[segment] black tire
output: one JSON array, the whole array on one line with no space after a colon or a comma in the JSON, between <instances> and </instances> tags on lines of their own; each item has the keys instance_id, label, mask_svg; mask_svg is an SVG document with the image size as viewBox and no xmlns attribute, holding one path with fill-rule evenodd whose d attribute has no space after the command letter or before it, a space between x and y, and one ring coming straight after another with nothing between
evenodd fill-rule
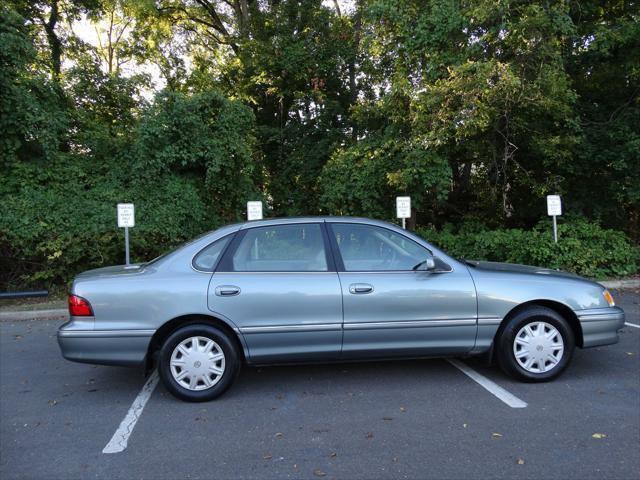
<instances>
[{"instance_id":1,"label":"black tire","mask_svg":"<svg viewBox=\"0 0 640 480\"><path fill-rule=\"evenodd\" d=\"M499 366L507 374L519 380L527 382L542 382L551 380L559 376L566 368L570 362L575 346L575 340L573 331L565 318L550 308L539 306L532 306L522 310L509 319L498 338L495 352ZM556 365L550 366L545 372L532 372L525 369L517 360L514 351L515 336L529 323L544 322L554 327L562 338L564 349L562 356Z\"/></svg>"},{"instance_id":2,"label":"black tire","mask_svg":"<svg viewBox=\"0 0 640 480\"><path fill-rule=\"evenodd\" d=\"M192 402L203 402L217 398L229 388L236 378L239 372L241 363L239 353L235 343L224 331L211 325L201 324L189 324L174 331L164 342L160 350L158 361L158 369L160 377L166 389L173 395L179 399ZM173 352L180 343L192 337L204 337L215 342L224 355L224 371L218 380L216 375L216 383L211 387L200 390L191 390L178 382L173 376L170 363Z\"/></svg>"}]
</instances>

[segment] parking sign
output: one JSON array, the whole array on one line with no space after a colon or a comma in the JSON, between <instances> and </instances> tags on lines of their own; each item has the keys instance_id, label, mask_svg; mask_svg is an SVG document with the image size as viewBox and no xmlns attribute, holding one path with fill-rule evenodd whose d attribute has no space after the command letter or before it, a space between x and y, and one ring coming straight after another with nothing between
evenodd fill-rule
<instances>
[{"instance_id":1,"label":"parking sign","mask_svg":"<svg viewBox=\"0 0 640 480\"><path fill-rule=\"evenodd\" d=\"M259 220L263 218L262 205L262 201L247 201L247 218L249 221L254 220Z\"/></svg>"},{"instance_id":2,"label":"parking sign","mask_svg":"<svg viewBox=\"0 0 640 480\"><path fill-rule=\"evenodd\" d=\"M396 197L397 218L411 218L411 198L407 196L402 197Z\"/></svg>"},{"instance_id":3,"label":"parking sign","mask_svg":"<svg viewBox=\"0 0 640 480\"><path fill-rule=\"evenodd\" d=\"M128 203L121 203L117 205L117 220L119 228L131 227L135 227L135 217L134 204Z\"/></svg>"},{"instance_id":4,"label":"parking sign","mask_svg":"<svg viewBox=\"0 0 640 480\"><path fill-rule=\"evenodd\" d=\"M545 198L547 198L547 204L548 216L558 216L562 215L562 211L561 198L559 195L549 195Z\"/></svg>"}]
</instances>

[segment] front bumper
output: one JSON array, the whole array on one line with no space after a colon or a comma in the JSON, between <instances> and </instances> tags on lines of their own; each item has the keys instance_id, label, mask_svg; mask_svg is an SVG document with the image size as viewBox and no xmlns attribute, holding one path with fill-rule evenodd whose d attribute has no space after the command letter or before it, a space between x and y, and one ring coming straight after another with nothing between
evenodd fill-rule
<instances>
[{"instance_id":1,"label":"front bumper","mask_svg":"<svg viewBox=\"0 0 640 480\"><path fill-rule=\"evenodd\" d=\"M123 366L137 366L143 364L154 330L92 330L86 320L72 317L71 320L62 325L58 330L57 339L64 358L75 362L95 364Z\"/></svg>"},{"instance_id":2,"label":"front bumper","mask_svg":"<svg viewBox=\"0 0 640 480\"><path fill-rule=\"evenodd\" d=\"M618 331L624 327L625 319L625 313L620 307L609 307L607 308L600 308L577 311L576 313L580 322L583 334L583 347L585 348L613 344L618 342Z\"/></svg>"}]
</instances>

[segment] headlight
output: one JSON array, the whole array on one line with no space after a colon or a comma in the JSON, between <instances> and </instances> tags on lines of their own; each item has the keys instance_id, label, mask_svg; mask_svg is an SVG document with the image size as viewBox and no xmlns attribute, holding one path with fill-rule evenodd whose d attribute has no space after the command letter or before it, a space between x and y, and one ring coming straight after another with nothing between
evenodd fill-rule
<instances>
[{"instance_id":1,"label":"headlight","mask_svg":"<svg viewBox=\"0 0 640 480\"><path fill-rule=\"evenodd\" d=\"M604 290L603 291L603 295L610 307L614 307L615 306L615 302L612 296L608 290L606 289Z\"/></svg>"}]
</instances>

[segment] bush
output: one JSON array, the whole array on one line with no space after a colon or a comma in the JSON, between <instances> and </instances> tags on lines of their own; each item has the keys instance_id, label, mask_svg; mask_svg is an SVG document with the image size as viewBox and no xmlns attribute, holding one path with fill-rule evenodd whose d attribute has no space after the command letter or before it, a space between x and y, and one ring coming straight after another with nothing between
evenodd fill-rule
<instances>
[{"instance_id":1,"label":"bush","mask_svg":"<svg viewBox=\"0 0 640 480\"><path fill-rule=\"evenodd\" d=\"M3 204L3 213L0 217L0 291L25 287L49 288L54 285L63 285L84 269L124 263L123 229L116 228L116 203L131 202L136 205L136 226L130 230L131 262L150 260L178 244L222 223L221 219L208 209L201 195L202 182L187 177L169 173L158 176L152 184L129 182L114 164L100 172L91 161L56 162L39 169L36 165L18 164L6 178L22 178L19 187L7 181L0 181L0 198Z\"/></svg>"},{"instance_id":2,"label":"bush","mask_svg":"<svg viewBox=\"0 0 640 480\"><path fill-rule=\"evenodd\" d=\"M568 271L591 278L602 278L624 276L638 273L640 262L640 248L632 244L623 232L601 228L598 224L577 218L558 224L558 244L553 243L550 221L542 221L533 230L509 229L488 230L478 225L463 225L456 229L449 225L440 231L429 229L418 229L418 233L431 242L441 247L454 257L481 260L526 264Z\"/></svg>"}]
</instances>

